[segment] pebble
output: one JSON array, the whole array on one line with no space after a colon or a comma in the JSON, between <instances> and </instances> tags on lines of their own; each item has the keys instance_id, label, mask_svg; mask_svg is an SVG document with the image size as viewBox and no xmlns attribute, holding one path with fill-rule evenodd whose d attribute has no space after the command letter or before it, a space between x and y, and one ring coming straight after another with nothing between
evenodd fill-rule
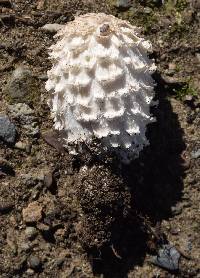
<instances>
[{"instance_id":1,"label":"pebble","mask_svg":"<svg viewBox=\"0 0 200 278\"><path fill-rule=\"evenodd\" d=\"M114 5L119 8L130 8L132 5L132 1L130 0L116 0Z\"/></svg>"},{"instance_id":2,"label":"pebble","mask_svg":"<svg viewBox=\"0 0 200 278\"><path fill-rule=\"evenodd\" d=\"M38 85L36 84L36 80L32 75L31 71L30 71L26 68L23 66L19 66L14 70L6 88L6 92L11 100L13 102L17 103L21 103L32 102L32 101L37 94L39 95L38 90Z\"/></svg>"},{"instance_id":3,"label":"pebble","mask_svg":"<svg viewBox=\"0 0 200 278\"><path fill-rule=\"evenodd\" d=\"M34 274L34 270L30 268L28 268L26 272L27 274L32 276Z\"/></svg>"},{"instance_id":4,"label":"pebble","mask_svg":"<svg viewBox=\"0 0 200 278\"><path fill-rule=\"evenodd\" d=\"M146 6L143 10L144 13L147 14L151 14L152 10L151 8L147 7Z\"/></svg>"},{"instance_id":5,"label":"pebble","mask_svg":"<svg viewBox=\"0 0 200 278\"><path fill-rule=\"evenodd\" d=\"M24 143L20 141L19 141L15 144L15 148L25 151L29 154L30 154L31 150L31 145L30 144Z\"/></svg>"},{"instance_id":6,"label":"pebble","mask_svg":"<svg viewBox=\"0 0 200 278\"><path fill-rule=\"evenodd\" d=\"M191 152L191 157L194 159L196 159L200 157L200 149L199 149L196 151Z\"/></svg>"},{"instance_id":7,"label":"pebble","mask_svg":"<svg viewBox=\"0 0 200 278\"><path fill-rule=\"evenodd\" d=\"M39 223L38 222L37 227L40 231L45 231L45 232L49 231L49 226L43 223Z\"/></svg>"},{"instance_id":8,"label":"pebble","mask_svg":"<svg viewBox=\"0 0 200 278\"><path fill-rule=\"evenodd\" d=\"M9 112L13 118L18 119L22 127L25 131L27 135L35 136L35 135L39 134L39 131L38 120L33 109L30 108L29 105L28 105L24 103L16 103L18 104L9 105L8 110L9 108Z\"/></svg>"},{"instance_id":9,"label":"pebble","mask_svg":"<svg viewBox=\"0 0 200 278\"><path fill-rule=\"evenodd\" d=\"M10 105L9 104L8 109L11 114L13 118L22 118L20 119L25 120L28 118L25 116L30 116L34 114L34 110L29 107L30 106L24 103L18 103L16 104Z\"/></svg>"},{"instance_id":10,"label":"pebble","mask_svg":"<svg viewBox=\"0 0 200 278\"><path fill-rule=\"evenodd\" d=\"M45 25L41 27L41 29L50 33L56 33L66 25L64 25L55 23L53 24L45 24Z\"/></svg>"},{"instance_id":11,"label":"pebble","mask_svg":"<svg viewBox=\"0 0 200 278\"><path fill-rule=\"evenodd\" d=\"M43 139L48 143L46 144L48 144L53 147L60 153L64 153L65 150L64 149L63 144L59 141L59 137L57 133L53 131L48 131L42 134Z\"/></svg>"},{"instance_id":12,"label":"pebble","mask_svg":"<svg viewBox=\"0 0 200 278\"><path fill-rule=\"evenodd\" d=\"M10 144L14 144L15 142L17 133L15 125L10 121L8 117L4 115L0 115L0 140L1 140L6 143Z\"/></svg>"},{"instance_id":13,"label":"pebble","mask_svg":"<svg viewBox=\"0 0 200 278\"><path fill-rule=\"evenodd\" d=\"M38 135L40 131L38 126L36 122L34 122L32 123L27 125L23 125L23 127L26 131L26 134L30 136L34 136L33 137Z\"/></svg>"},{"instance_id":14,"label":"pebble","mask_svg":"<svg viewBox=\"0 0 200 278\"><path fill-rule=\"evenodd\" d=\"M40 221L42 217L42 207L38 204L39 203L35 201L31 203L30 203L26 209L25 207L22 211L23 218L26 223L32 223Z\"/></svg>"},{"instance_id":15,"label":"pebble","mask_svg":"<svg viewBox=\"0 0 200 278\"><path fill-rule=\"evenodd\" d=\"M29 259L29 264L30 268L34 269L38 269L41 265L41 261L40 261L39 257L35 256L31 256Z\"/></svg>"},{"instance_id":16,"label":"pebble","mask_svg":"<svg viewBox=\"0 0 200 278\"><path fill-rule=\"evenodd\" d=\"M37 229L34 227L27 227L25 231L25 234L27 238L31 240L35 238L37 234Z\"/></svg>"},{"instance_id":17,"label":"pebble","mask_svg":"<svg viewBox=\"0 0 200 278\"><path fill-rule=\"evenodd\" d=\"M160 250L159 249L158 255L151 260L152 263L163 268L171 271L175 271L179 269L179 260L181 255L180 254L175 247L169 244L164 244Z\"/></svg>"}]
</instances>

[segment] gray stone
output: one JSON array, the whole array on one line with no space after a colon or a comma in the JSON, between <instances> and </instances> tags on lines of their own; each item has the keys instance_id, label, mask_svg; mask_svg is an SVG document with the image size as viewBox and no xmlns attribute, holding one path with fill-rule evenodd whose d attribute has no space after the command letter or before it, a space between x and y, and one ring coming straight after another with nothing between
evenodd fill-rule
<instances>
[{"instance_id":1,"label":"gray stone","mask_svg":"<svg viewBox=\"0 0 200 278\"><path fill-rule=\"evenodd\" d=\"M29 264L30 268L34 269L38 269L41 265L41 263L40 259L36 256L31 256L29 259Z\"/></svg>"},{"instance_id":2,"label":"gray stone","mask_svg":"<svg viewBox=\"0 0 200 278\"><path fill-rule=\"evenodd\" d=\"M165 244L159 251L157 256L152 258L151 262L154 264L163 268L171 271L175 271L179 269L179 260L181 255L180 254L175 247L169 244Z\"/></svg>"},{"instance_id":3,"label":"gray stone","mask_svg":"<svg viewBox=\"0 0 200 278\"><path fill-rule=\"evenodd\" d=\"M23 66L20 66L14 70L6 88L6 92L8 96L10 101L13 102L20 103L18 102L27 103L32 103L34 99L35 100L39 100L38 86L36 80L32 75L32 74L28 69Z\"/></svg>"},{"instance_id":4,"label":"gray stone","mask_svg":"<svg viewBox=\"0 0 200 278\"><path fill-rule=\"evenodd\" d=\"M30 108L27 104L23 103L16 103L18 104L9 105L8 110L9 108L9 113L11 114L13 118L15 118L19 120L21 125L26 133L26 135L33 136L38 135L39 133L38 119L37 118L33 109Z\"/></svg>"},{"instance_id":5,"label":"gray stone","mask_svg":"<svg viewBox=\"0 0 200 278\"><path fill-rule=\"evenodd\" d=\"M8 117L4 115L0 115L0 140L1 140L9 144L14 144L16 139L16 134L17 134L15 126L9 119Z\"/></svg>"},{"instance_id":6,"label":"gray stone","mask_svg":"<svg viewBox=\"0 0 200 278\"><path fill-rule=\"evenodd\" d=\"M191 157L194 159L196 159L200 157L200 149L199 149L196 151L191 152Z\"/></svg>"},{"instance_id":7,"label":"gray stone","mask_svg":"<svg viewBox=\"0 0 200 278\"><path fill-rule=\"evenodd\" d=\"M121 8L130 8L132 4L132 1L130 0L116 0L115 5L116 7Z\"/></svg>"}]
</instances>

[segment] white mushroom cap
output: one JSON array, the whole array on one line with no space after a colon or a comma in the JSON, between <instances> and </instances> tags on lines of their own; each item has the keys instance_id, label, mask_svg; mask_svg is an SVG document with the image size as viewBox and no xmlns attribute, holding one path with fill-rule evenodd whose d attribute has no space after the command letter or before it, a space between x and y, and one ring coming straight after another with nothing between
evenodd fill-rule
<instances>
[{"instance_id":1,"label":"white mushroom cap","mask_svg":"<svg viewBox=\"0 0 200 278\"><path fill-rule=\"evenodd\" d=\"M51 108L56 130L64 131L66 146L73 144L76 145L82 142L91 143L94 137L100 138L106 149L114 148L121 155L123 160L129 161L132 158L138 155L145 145L148 145L148 141L145 135L147 124L153 121L150 111L150 107L154 94L154 82L151 76L156 67L152 61L147 57L147 52L151 50L151 43L139 37L139 29L133 26L128 22L117 18L111 15L107 15L102 13L96 14L92 13L76 17L74 21L70 22L57 33L56 37L60 39L51 48L50 58L53 60L53 67L48 73L48 80L46 84L46 89L51 92L49 104Z\"/></svg>"}]
</instances>

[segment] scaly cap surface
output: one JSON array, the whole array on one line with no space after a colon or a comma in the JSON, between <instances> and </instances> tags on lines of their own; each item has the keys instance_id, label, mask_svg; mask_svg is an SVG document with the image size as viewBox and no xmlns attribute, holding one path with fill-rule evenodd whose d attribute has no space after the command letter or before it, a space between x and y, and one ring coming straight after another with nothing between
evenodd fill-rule
<instances>
[{"instance_id":1,"label":"scaly cap surface","mask_svg":"<svg viewBox=\"0 0 200 278\"><path fill-rule=\"evenodd\" d=\"M65 27L60 30L56 36L58 39L57 43L51 47L50 57L53 63L53 67L48 73L48 80L46 84L46 89L51 92L49 104L52 110L56 129L64 132L65 136L66 145L72 144L76 145L82 142L91 143L94 137L100 138L106 148L114 148L121 156L123 161L127 162L134 157L138 155L145 145L148 145L148 141L145 135L147 124L154 121L150 114L150 106L154 93L153 88L154 84L151 74L155 69L155 64L147 57L147 52L152 50L150 42L139 37L139 29L133 26L128 22L117 18L111 15L91 13L76 17L74 21L68 23Z\"/></svg>"}]
</instances>

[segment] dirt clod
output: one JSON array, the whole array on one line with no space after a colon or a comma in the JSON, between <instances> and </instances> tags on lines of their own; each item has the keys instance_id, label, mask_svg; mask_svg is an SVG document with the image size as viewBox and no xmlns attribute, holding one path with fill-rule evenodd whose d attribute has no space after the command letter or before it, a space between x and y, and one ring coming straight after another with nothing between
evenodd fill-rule
<instances>
[{"instance_id":1,"label":"dirt clod","mask_svg":"<svg viewBox=\"0 0 200 278\"><path fill-rule=\"evenodd\" d=\"M42 215L42 209L41 205L37 204L39 203L35 201L35 202L30 203L27 208L24 208L22 212L24 221L27 223L31 223L38 222L40 219L41 221Z\"/></svg>"}]
</instances>

